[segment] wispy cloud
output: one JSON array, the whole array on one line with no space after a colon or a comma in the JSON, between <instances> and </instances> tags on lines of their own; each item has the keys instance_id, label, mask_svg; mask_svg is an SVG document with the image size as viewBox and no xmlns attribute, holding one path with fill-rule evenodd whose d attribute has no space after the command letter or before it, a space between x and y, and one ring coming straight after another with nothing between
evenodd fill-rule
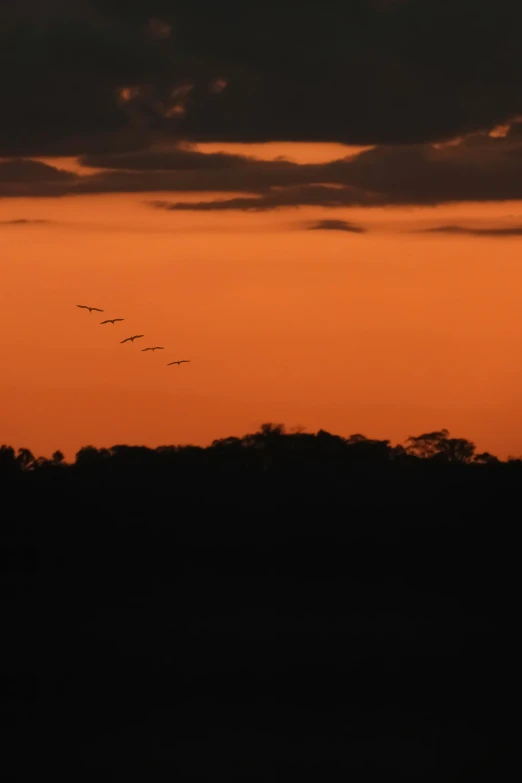
<instances>
[{"instance_id":1,"label":"wispy cloud","mask_svg":"<svg viewBox=\"0 0 522 783\"><path fill-rule=\"evenodd\" d=\"M482 237L511 237L522 236L522 226L477 228L454 225L442 225L413 232L416 233L430 233L453 234Z\"/></svg>"},{"instance_id":2,"label":"wispy cloud","mask_svg":"<svg viewBox=\"0 0 522 783\"><path fill-rule=\"evenodd\" d=\"M43 219L38 219L16 218L18 219L4 220L0 220L0 225L8 226L25 225L34 225L49 224L55 221Z\"/></svg>"},{"instance_id":3,"label":"wispy cloud","mask_svg":"<svg viewBox=\"0 0 522 783\"><path fill-rule=\"evenodd\" d=\"M307 224L307 230L312 231L330 231L352 233L361 234L366 233L366 229L363 227L343 220L335 219L323 219L311 224Z\"/></svg>"},{"instance_id":4,"label":"wispy cloud","mask_svg":"<svg viewBox=\"0 0 522 783\"><path fill-rule=\"evenodd\" d=\"M270 189L268 192L259 195L249 196L241 196L229 199L221 199L193 202L171 202L163 200L156 200L149 202L152 207L168 211L229 211L233 210L253 212L262 212L284 207L312 206L337 208L355 206L369 206L373 204L372 197L363 191L356 188L337 188L320 185L307 185L301 186Z\"/></svg>"}]
</instances>

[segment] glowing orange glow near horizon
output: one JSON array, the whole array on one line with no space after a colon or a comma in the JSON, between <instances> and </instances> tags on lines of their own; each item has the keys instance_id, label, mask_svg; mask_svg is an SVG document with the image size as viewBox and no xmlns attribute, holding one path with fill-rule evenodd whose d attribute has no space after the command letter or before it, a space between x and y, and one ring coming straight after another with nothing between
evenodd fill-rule
<instances>
[{"instance_id":1,"label":"glowing orange glow near horizon","mask_svg":"<svg viewBox=\"0 0 522 783\"><path fill-rule=\"evenodd\" d=\"M70 458L83 445L210 443L214 438L245 434L267 421L348 435L357 432L402 443L408 435L443 427L502 457L522 454L522 386L520 294L522 287L522 239L408 233L413 229L455 223L477 226L508 222L512 213L522 225L522 204L469 204L419 209L288 209L265 214L164 212L147 207L148 193L54 199L0 199L0 222L21 218L53 221L44 225L0 225L2 248L0 264L1 333L0 442L48 456L59 447ZM369 227L367 235L306 230L306 222L326 218L344 219ZM339 145L309 145L308 160L339 158ZM290 145L271 145L265 154L292 157ZM137 332L147 335L143 341L120 346L121 339ZM103 315L76 309L76 303L104 308ZM166 351L143 354L139 348L164 344ZM123 324L100 326L103 318L125 317ZM173 359L192 359L189 365L166 367ZM306 149L298 144L295 159L306 157ZM226 148L252 155L238 144Z\"/></svg>"}]
</instances>

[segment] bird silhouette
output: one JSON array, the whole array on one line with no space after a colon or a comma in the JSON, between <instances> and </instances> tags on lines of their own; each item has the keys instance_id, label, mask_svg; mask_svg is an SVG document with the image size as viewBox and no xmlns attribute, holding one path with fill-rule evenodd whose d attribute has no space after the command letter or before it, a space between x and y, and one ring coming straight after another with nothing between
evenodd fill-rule
<instances>
[{"instance_id":1,"label":"bird silhouette","mask_svg":"<svg viewBox=\"0 0 522 783\"><path fill-rule=\"evenodd\" d=\"M156 350L162 350L165 348L162 346L155 346L153 347L148 347L144 349L142 349L142 352L150 351L154 352Z\"/></svg>"},{"instance_id":2,"label":"bird silhouette","mask_svg":"<svg viewBox=\"0 0 522 783\"><path fill-rule=\"evenodd\" d=\"M179 365L182 363L190 363L191 360L179 360L177 361L169 362L167 366L174 365Z\"/></svg>"},{"instance_id":3,"label":"bird silhouette","mask_svg":"<svg viewBox=\"0 0 522 783\"><path fill-rule=\"evenodd\" d=\"M115 322L123 321L125 319L121 318L116 318L114 319L109 319L105 320L102 322L100 322L101 325L111 323L113 326Z\"/></svg>"},{"instance_id":4,"label":"bird silhouette","mask_svg":"<svg viewBox=\"0 0 522 783\"><path fill-rule=\"evenodd\" d=\"M138 335L131 336L121 341L120 345L129 341L133 342L134 340L145 336L142 334Z\"/></svg>"},{"instance_id":5,"label":"bird silhouette","mask_svg":"<svg viewBox=\"0 0 522 783\"><path fill-rule=\"evenodd\" d=\"M81 305L77 305L77 307L81 309L85 309L89 310L90 315L93 311L101 312L103 312L105 311L99 308Z\"/></svg>"}]
</instances>

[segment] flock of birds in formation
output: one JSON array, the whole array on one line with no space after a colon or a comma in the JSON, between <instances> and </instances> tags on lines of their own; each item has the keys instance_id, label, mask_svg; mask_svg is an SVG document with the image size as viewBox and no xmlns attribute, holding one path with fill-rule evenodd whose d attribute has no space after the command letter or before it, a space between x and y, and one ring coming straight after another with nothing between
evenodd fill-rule
<instances>
[{"instance_id":1,"label":"flock of birds in formation","mask_svg":"<svg viewBox=\"0 0 522 783\"><path fill-rule=\"evenodd\" d=\"M138 335L133 335L122 340L120 344L128 343L129 342L133 343L135 339L143 338L144 334L136 334ZM99 308L82 305L77 305L78 308L88 310L91 315L93 311L102 313L105 311ZM117 322L126 320L122 318L114 318L112 319L107 319L101 322L100 325L111 324L113 325ZM165 350L163 346L153 346L142 349L142 352L161 350ZM189 363L191 360L175 360L177 361L168 362L166 366L179 365L183 363Z\"/></svg>"}]
</instances>

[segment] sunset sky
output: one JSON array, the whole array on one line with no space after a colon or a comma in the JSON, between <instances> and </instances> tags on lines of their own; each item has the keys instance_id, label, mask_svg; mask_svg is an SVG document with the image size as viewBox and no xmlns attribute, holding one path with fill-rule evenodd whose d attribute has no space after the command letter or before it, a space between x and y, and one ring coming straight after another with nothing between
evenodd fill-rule
<instances>
[{"instance_id":1,"label":"sunset sky","mask_svg":"<svg viewBox=\"0 0 522 783\"><path fill-rule=\"evenodd\" d=\"M11 82L4 94L0 142L0 442L47 455L59 447L70 458L84 445L209 443L216 438L253 432L265 421L402 442L410 435L443 427L502 457L522 454L522 62L519 50L522 3L427 0L326 0L312 15L290 3L198 3L146 0L23 0L0 12L0 57ZM77 309L77 303L103 308L103 314ZM142 333L145 338L121 346L124 337ZM163 352L142 353L147 345L165 345ZM125 322L100 326L100 320L119 317ZM191 364L167 367L174 359L191 359Z\"/></svg>"}]
</instances>

